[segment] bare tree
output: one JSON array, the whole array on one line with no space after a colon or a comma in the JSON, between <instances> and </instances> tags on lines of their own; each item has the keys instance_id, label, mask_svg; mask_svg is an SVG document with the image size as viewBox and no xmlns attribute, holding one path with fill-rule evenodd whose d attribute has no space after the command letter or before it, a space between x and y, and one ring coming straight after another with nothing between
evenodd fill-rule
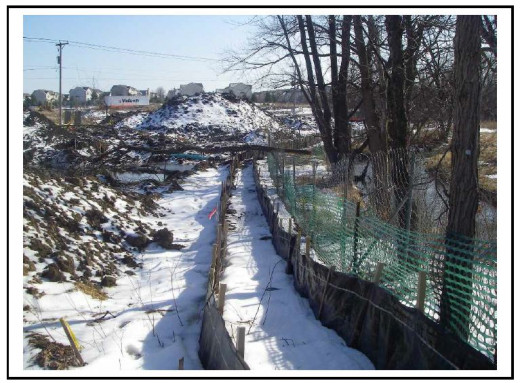
<instances>
[{"instance_id":1,"label":"bare tree","mask_svg":"<svg viewBox=\"0 0 520 383\"><path fill-rule=\"evenodd\" d=\"M164 101L165 95L165 89L161 86L156 89L157 97L160 102Z\"/></svg>"},{"instance_id":2,"label":"bare tree","mask_svg":"<svg viewBox=\"0 0 520 383\"><path fill-rule=\"evenodd\" d=\"M446 242L448 249L445 261L444 283L441 299L441 324L458 332L466 339L469 331L468 326L471 308L472 276L471 268L473 260L471 256L472 240L475 234L475 220L478 204L478 178L479 136L480 119L479 114L481 83L481 39L481 16L457 16L456 31L454 42L455 56L454 68L455 92L454 101L455 105L454 128L451 146L452 160L452 170L449 194L449 207L448 224L446 230ZM456 301L459 312L458 319L454 320L451 293L455 289L462 290L467 297L465 301Z\"/></svg>"},{"instance_id":3,"label":"bare tree","mask_svg":"<svg viewBox=\"0 0 520 383\"><path fill-rule=\"evenodd\" d=\"M388 38L388 43L390 52L389 61L390 72L388 80L387 93L387 124L389 143L390 148L395 149L406 149L408 132L407 115L405 108L405 76L404 59L402 43L404 28L402 17L398 15L385 16L385 21ZM401 206L401 202L406 198L409 182L407 151L403 150L398 155L394 155L391 161L391 173L394 186L394 194L396 202L396 206ZM406 210L403 206L399 212L399 223L401 227L405 227L406 215Z\"/></svg>"}]
</instances>

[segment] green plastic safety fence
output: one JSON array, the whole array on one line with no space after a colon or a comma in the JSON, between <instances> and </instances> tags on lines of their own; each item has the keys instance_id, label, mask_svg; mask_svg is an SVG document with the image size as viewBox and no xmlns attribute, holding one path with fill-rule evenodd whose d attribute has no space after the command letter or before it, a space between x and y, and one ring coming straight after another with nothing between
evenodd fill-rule
<instances>
[{"instance_id":1,"label":"green plastic safety fence","mask_svg":"<svg viewBox=\"0 0 520 383\"><path fill-rule=\"evenodd\" d=\"M376 266L381 261L384 265L380 285L395 295L405 306L416 307L419 271L424 271L427 277L424 312L429 318L439 323L491 359L495 357L497 337L497 248L496 241L486 241L461 237L421 233L407 230L379 219L375 213L366 207L360 208L358 215L356 203L339 196L329 190L320 190L311 173L295 178L291 170L292 163L302 162L287 160L283 164L276 153L270 153L267 157L268 168L278 193L288 210L307 236L311 236L313 249L320 261L329 266L334 265L337 270L368 280L373 278Z\"/></svg>"}]
</instances>

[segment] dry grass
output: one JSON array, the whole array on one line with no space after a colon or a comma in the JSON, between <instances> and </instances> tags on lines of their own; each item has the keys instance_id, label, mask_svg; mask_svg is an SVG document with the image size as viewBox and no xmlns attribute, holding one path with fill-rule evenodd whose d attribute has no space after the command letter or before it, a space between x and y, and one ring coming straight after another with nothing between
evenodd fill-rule
<instances>
[{"instance_id":1,"label":"dry grass","mask_svg":"<svg viewBox=\"0 0 520 383\"><path fill-rule=\"evenodd\" d=\"M100 289L100 288L95 285L91 283L80 282L76 282L75 287L82 292L90 296L95 299L100 300L105 300L108 298L107 294Z\"/></svg>"},{"instance_id":2,"label":"dry grass","mask_svg":"<svg viewBox=\"0 0 520 383\"><path fill-rule=\"evenodd\" d=\"M484 121L480 123L482 129L487 129L494 130L494 132L481 132L480 137L480 150L478 167L479 175L479 184L482 189L491 192L496 192L497 188L497 178L489 178L489 176L497 174L497 143L496 122L492 121ZM442 161L439 167L440 176L448 183L451 170L451 152L448 151ZM433 171L443 156L444 152L438 152L426 159L426 167L428 171Z\"/></svg>"}]
</instances>

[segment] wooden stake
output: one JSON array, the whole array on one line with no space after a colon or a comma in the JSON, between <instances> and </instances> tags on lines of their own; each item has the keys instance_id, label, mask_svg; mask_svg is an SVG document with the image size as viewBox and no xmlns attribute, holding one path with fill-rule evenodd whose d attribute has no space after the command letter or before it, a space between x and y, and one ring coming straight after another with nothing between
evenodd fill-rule
<instances>
[{"instance_id":1,"label":"wooden stake","mask_svg":"<svg viewBox=\"0 0 520 383\"><path fill-rule=\"evenodd\" d=\"M378 262L376 268L373 280L373 282L378 285L381 279L384 263L380 262Z\"/></svg>"},{"instance_id":2,"label":"wooden stake","mask_svg":"<svg viewBox=\"0 0 520 383\"><path fill-rule=\"evenodd\" d=\"M306 236L305 251L306 257L309 258L310 258L310 248L311 242L310 237Z\"/></svg>"},{"instance_id":3,"label":"wooden stake","mask_svg":"<svg viewBox=\"0 0 520 383\"><path fill-rule=\"evenodd\" d=\"M72 330L69 325L64 318L60 318L60 322L68 339L72 349L76 358L80 364L80 366L84 366L86 364L85 363L79 351L80 346L72 331Z\"/></svg>"},{"instance_id":4,"label":"wooden stake","mask_svg":"<svg viewBox=\"0 0 520 383\"><path fill-rule=\"evenodd\" d=\"M417 300L416 307L419 311L424 312L425 297L426 287L426 272L422 271L419 271L418 276L418 285Z\"/></svg>"},{"instance_id":5,"label":"wooden stake","mask_svg":"<svg viewBox=\"0 0 520 383\"><path fill-rule=\"evenodd\" d=\"M178 369L180 370L184 370L184 357L183 357L179 359L178 364Z\"/></svg>"},{"instance_id":6,"label":"wooden stake","mask_svg":"<svg viewBox=\"0 0 520 383\"><path fill-rule=\"evenodd\" d=\"M244 358L245 352L245 327L242 326L237 328L237 353L243 358Z\"/></svg>"},{"instance_id":7,"label":"wooden stake","mask_svg":"<svg viewBox=\"0 0 520 383\"><path fill-rule=\"evenodd\" d=\"M329 269L326 281L321 298L320 304L318 312L317 319L320 319L321 317L322 310L323 308L324 300L330 279L332 274L335 270L335 266L331 266Z\"/></svg>"},{"instance_id":8,"label":"wooden stake","mask_svg":"<svg viewBox=\"0 0 520 383\"><path fill-rule=\"evenodd\" d=\"M222 242L222 224L219 223L217 226L217 243L219 248Z\"/></svg>"},{"instance_id":9,"label":"wooden stake","mask_svg":"<svg viewBox=\"0 0 520 383\"><path fill-rule=\"evenodd\" d=\"M215 242L212 247L212 261L211 268L213 268L214 269L216 265L218 249L218 245Z\"/></svg>"},{"instance_id":10,"label":"wooden stake","mask_svg":"<svg viewBox=\"0 0 520 383\"><path fill-rule=\"evenodd\" d=\"M219 289L218 306L218 310L222 316L223 313L225 301L225 295L227 287L227 284L221 283L220 282Z\"/></svg>"}]
</instances>

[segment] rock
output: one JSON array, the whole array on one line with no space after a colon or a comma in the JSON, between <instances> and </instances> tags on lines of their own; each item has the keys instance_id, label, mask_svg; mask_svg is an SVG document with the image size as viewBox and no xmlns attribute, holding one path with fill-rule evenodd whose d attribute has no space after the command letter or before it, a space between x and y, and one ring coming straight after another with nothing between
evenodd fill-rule
<instances>
[{"instance_id":1,"label":"rock","mask_svg":"<svg viewBox=\"0 0 520 383\"><path fill-rule=\"evenodd\" d=\"M164 229L156 230L153 236L153 241L160 245L162 247L166 249L170 249L172 244L173 238L173 233L166 228L162 228Z\"/></svg>"},{"instance_id":2,"label":"rock","mask_svg":"<svg viewBox=\"0 0 520 383\"><path fill-rule=\"evenodd\" d=\"M66 278L62 272L61 271L57 264L54 263L49 265L42 271L41 275L42 277L47 279L52 282L62 282L66 280Z\"/></svg>"},{"instance_id":3,"label":"rock","mask_svg":"<svg viewBox=\"0 0 520 383\"><path fill-rule=\"evenodd\" d=\"M116 278L111 276L104 276L101 281L101 286L106 287L111 287L116 286Z\"/></svg>"},{"instance_id":4,"label":"rock","mask_svg":"<svg viewBox=\"0 0 520 383\"><path fill-rule=\"evenodd\" d=\"M139 235L128 235L125 237L125 241L131 246L135 247L140 251L144 250L149 243L150 241L146 236L137 234Z\"/></svg>"},{"instance_id":5,"label":"rock","mask_svg":"<svg viewBox=\"0 0 520 383\"><path fill-rule=\"evenodd\" d=\"M136 273L130 270L128 270L124 272L126 273L126 274L130 276L136 275L134 274Z\"/></svg>"}]
</instances>

